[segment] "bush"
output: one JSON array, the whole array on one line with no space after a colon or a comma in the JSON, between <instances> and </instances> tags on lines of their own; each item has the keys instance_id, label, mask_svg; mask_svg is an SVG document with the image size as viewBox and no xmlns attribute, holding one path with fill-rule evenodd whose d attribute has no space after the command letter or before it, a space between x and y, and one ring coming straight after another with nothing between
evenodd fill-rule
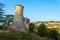
<instances>
[{"instance_id":1,"label":"bush","mask_svg":"<svg viewBox=\"0 0 60 40\"><path fill-rule=\"evenodd\" d=\"M29 31L32 32L34 31L35 25L32 23L30 23L29 26Z\"/></svg>"},{"instance_id":2,"label":"bush","mask_svg":"<svg viewBox=\"0 0 60 40\"><path fill-rule=\"evenodd\" d=\"M49 38L53 38L53 39L57 40L58 32L54 29L49 29L51 30L47 33L50 34L48 36Z\"/></svg>"},{"instance_id":3,"label":"bush","mask_svg":"<svg viewBox=\"0 0 60 40\"><path fill-rule=\"evenodd\" d=\"M41 24L40 25L38 29L38 35L42 37L46 37L51 38L55 40L57 40L58 32L54 29L50 29L46 28L46 27L43 23Z\"/></svg>"},{"instance_id":4,"label":"bush","mask_svg":"<svg viewBox=\"0 0 60 40\"><path fill-rule=\"evenodd\" d=\"M34 34L30 35L26 32L14 31L9 31L11 32L4 33L0 33L0 40L39 40L39 37L38 39L37 35Z\"/></svg>"},{"instance_id":5,"label":"bush","mask_svg":"<svg viewBox=\"0 0 60 40\"><path fill-rule=\"evenodd\" d=\"M46 27L43 23L41 24L40 25L38 29L38 35L42 37L45 36L46 36L47 30L46 31Z\"/></svg>"}]
</instances>

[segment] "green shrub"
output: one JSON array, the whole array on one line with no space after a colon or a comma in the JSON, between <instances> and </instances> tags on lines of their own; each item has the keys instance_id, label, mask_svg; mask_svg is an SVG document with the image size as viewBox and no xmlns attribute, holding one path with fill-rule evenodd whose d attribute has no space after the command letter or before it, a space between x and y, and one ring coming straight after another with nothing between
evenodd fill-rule
<instances>
[{"instance_id":1,"label":"green shrub","mask_svg":"<svg viewBox=\"0 0 60 40\"><path fill-rule=\"evenodd\" d=\"M29 26L29 32L33 32L35 27L36 26L32 23L30 23Z\"/></svg>"},{"instance_id":2,"label":"green shrub","mask_svg":"<svg viewBox=\"0 0 60 40\"><path fill-rule=\"evenodd\" d=\"M38 29L38 33L37 34L41 37L46 37L51 38L57 40L58 32L57 33L56 29L48 29L43 23L41 24L40 25Z\"/></svg>"},{"instance_id":3,"label":"green shrub","mask_svg":"<svg viewBox=\"0 0 60 40\"><path fill-rule=\"evenodd\" d=\"M40 25L38 29L38 35L42 37L46 36L47 35L46 32L47 34L47 29L45 25L43 23L41 24Z\"/></svg>"}]
</instances>

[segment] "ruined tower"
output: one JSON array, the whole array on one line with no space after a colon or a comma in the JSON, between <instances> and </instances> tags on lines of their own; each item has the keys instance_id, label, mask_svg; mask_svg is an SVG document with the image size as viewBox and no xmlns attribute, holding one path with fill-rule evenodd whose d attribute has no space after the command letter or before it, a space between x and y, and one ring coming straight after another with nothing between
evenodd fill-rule
<instances>
[{"instance_id":1,"label":"ruined tower","mask_svg":"<svg viewBox=\"0 0 60 40\"><path fill-rule=\"evenodd\" d=\"M23 6L19 4L20 5L16 5L15 8L15 14L12 24L12 29L21 30L21 31L25 31L24 19L23 13L23 9L24 7Z\"/></svg>"}]
</instances>

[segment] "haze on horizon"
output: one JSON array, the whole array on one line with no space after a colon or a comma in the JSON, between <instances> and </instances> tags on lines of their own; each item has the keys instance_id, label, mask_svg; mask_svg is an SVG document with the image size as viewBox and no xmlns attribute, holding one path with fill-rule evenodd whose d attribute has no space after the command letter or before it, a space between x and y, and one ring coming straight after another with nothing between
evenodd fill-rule
<instances>
[{"instance_id":1,"label":"haze on horizon","mask_svg":"<svg viewBox=\"0 0 60 40\"><path fill-rule=\"evenodd\" d=\"M31 23L32 22L39 21L51 21L49 20L54 21L60 21L60 0L0 0L2 3L6 5L4 9L5 9L5 13L8 14L14 14L14 8L16 4L22 4L24 7L24 17L26 17L30 18Z\"/></svg>"}]
</instances>

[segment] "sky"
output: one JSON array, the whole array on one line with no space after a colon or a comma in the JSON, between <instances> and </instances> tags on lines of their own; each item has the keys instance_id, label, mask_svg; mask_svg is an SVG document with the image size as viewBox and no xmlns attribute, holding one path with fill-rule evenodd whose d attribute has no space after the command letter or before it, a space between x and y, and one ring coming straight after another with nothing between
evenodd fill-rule
<instances>
[{"instance_id":1,"label":"sky","mask_svg":"<svg viewBox=\"0 0 60 40\"><path fill-rule=\"evenodd\" d=\"M1 1L4 5L5 3L5 9L4 7L5 13L6 14L14 14L15 10L14 12L15 5L20 4L24 6L24 10L23 13L24 17L26 17L30 19L30 22L43 21L60 21L60 0L0 0L0 3Z\"/></svg>"}]
</instances>

